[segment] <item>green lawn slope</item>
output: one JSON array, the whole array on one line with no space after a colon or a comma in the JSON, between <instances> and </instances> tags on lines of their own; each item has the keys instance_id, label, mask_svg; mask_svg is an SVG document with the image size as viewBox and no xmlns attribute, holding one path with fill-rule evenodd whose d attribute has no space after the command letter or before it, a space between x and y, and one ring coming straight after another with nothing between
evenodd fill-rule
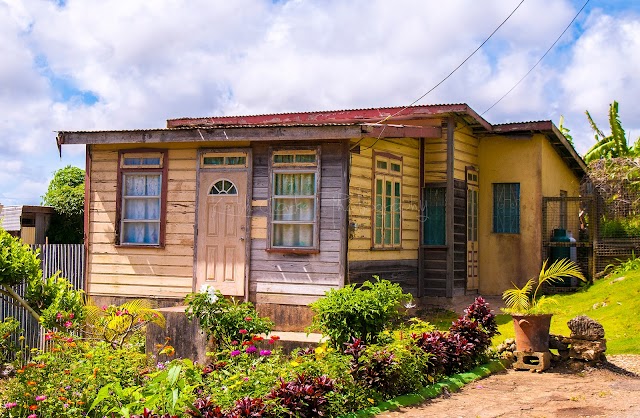
<instances>
[{"instance_id":1,"label":"green lawn slope","mask_svg":"<svg viewBox=\"0 0 640 418\"><path fill-rule=\"evenodd\" d=\"M601 323L604 327L608 354L640 354L640 271L633 271L615 276L611 276L598 280L592 285L576 293L552 296L558 303L555 309L556 313L552 318L551 327L551 333L569 336L570 332L567 326L568 321L578 315L585 315ZM510 315L499 314L497 318L501 335L496 336L493 341L495 345L515 335Z\"/></svg>"}]
</instances>

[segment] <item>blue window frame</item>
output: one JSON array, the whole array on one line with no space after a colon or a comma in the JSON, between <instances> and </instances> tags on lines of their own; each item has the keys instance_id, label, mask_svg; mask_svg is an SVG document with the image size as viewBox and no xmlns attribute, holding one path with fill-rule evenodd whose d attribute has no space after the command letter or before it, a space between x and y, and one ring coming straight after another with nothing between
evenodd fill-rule
<instances>
[{"instance_id":1,"label":"blue window frame","mask_svg":"<svg viewBox=\"0 0 640 418\"><path fill-rule=\"evenodd\" d=\"M443 187L426 187L425 192L424 201L425 205L424 214L424 245L446 245L446 189Z\"/></svg>"},{"instance_id":2,"label":"blue window frame","mask_svg":"<svg viewBox=\"0 0 640 418\"><path fill-rule=\"evenodd\" d=\"M493 183L493 232L497 233L520 234L520 183Z\"/></svg>"}]
</instances>

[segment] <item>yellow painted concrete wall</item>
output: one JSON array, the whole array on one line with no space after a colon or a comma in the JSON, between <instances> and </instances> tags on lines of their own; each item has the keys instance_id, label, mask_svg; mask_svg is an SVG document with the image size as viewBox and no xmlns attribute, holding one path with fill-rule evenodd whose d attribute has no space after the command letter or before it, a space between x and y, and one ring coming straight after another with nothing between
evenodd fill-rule
<instances>
[{"instance_id":1,"label":"yellow painted concrete wall","mask_svg":"<svg viewBox=\"0 0 640 418\"><path fill-rule=\"evenodd\" d=\"M349 192L350 197L349 212L349 222L354 222L357 226L348 243L348 261L387 260L416 260L418 256L419 236L419 195L420 191L419 182L419 143L417 139L409 138L376 140L376 138L366 138L359 143L361 150L359 154L351 153ZM372 230L371 225L372 217L372 176L373 150L403 157L402 195L402 248L397 250L371 250L372 243L371 238ZM358 141L353 140L352 146Z\"/></svg>"},{"instance_id":2,"label":"yellow painted concrete wall","mask_svg":"<svg viewBox=\"0 0 640 418\"><path fill-rule=\"evenodd\" d=\"M542 143L542 192L544 197L555 197L559 196L560 189L566 191L569 197L578 197L580 192L580 181L564 162L548 141L544 140Z\"/></svg>"},{"instance_id":3,"label":"yellow painted concrete wall","mask_svg":"<svg viewBox=\"0 0 640 418\"><path fill-rule=\"evenodd\" d=\"M541 204L542 196L541 179L543 167L542 156L543 137L539 135L529 139L509 139L501 137L489 137L480 139L479 155L479 291L483 294L499 294L510 286L512 281L517 284L521 284L538 272L541 264ZM493 183L520 183L520 234L493 234Z\"/></svg>"}]
</instances>

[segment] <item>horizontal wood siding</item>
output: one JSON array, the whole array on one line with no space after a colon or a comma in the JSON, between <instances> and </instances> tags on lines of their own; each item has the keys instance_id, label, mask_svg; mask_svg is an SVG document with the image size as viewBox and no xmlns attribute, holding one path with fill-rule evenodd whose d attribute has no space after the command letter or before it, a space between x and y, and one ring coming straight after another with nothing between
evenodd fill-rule
<instances>
[{"instance_id":1,"label":"horizontal wood siding","mask_svg":"<svg viewBox=\"0 0 640 418\"><path fill-rule=\"evenodd\" d=\"M466 168L470 166L474 167L478 167L478 153L479 139L472 135L472 131L466 127L458 127L454 133L454 178L456 179L465 181L466 172Z\"/></svg>"},{"instance_id":2,"label":"horizontal wood siding","mask_svg":"<svg viewBox=\"0 0 640 418\"><path fill-rule=\"evenodd\" d=\"M422 247L424 264L423 269L424 274L423 281L424 296L429 296L446 297L447 265L447 248L443 246L441 247Z\"/></svg>"},{"instance_id":3,"label":"horizontal wood siding","mask_svg":"<svg viewBox=\"0 0 640 418\"><path fill-rule=\"evenodd\" d=\"M417 295L418 259L413 260L383 260L361 261L351 261L349 264L349 279L351 284L361 284L368 280L372 281L374 276L386 279L394 283L399 283L404 292L409 292L416 297Z\"/></svg>"},{"instance_id":4,"label":"horizontal wood siding","mask_svg":"<svg viewBox=\"0 0 640 418\"><path fill-rule=\"evenodd\" d=\"M118 153L116 146L92 146L90 151L92 160L91 169L88 244L89 267L88 276L88 289L91 294L102 295L127 295L135 297L166 297L180 298L192 291L196 184L196 148L186 149L182 147L168 150L167 218L165 249L152 248L116 247L115 242L116 196Z\"/></svg>"},{"instance_id":5,"label":"horizontal wood siding","mask_svg":"<svg viewBox=\"0 0 640 418\"><path fill-rule=\"evenodd\" d=\"M320 251L316 254L292 254L267 251L268 208L267 203L270 196L268 188L269 181L268 177L269 149L268 144L253 144L253 182L251 236L250 286L250 296L253 302L298 305L305 305L321 296L329 289L340 287L343 281L343 267L340 261L340 254L342 235L341 229L345 223L346 194L343 188L343 147L340 142L321 144L320 211L319 229L320 239ZM285 149L289 146L300 144L283 143L272 144L274 148ZM320 145L308 143L311 146Z\"/></svg>"},{"instance_id":6,"label":"horizontal wood siding","mask_svg":"<svg viewBox=\"0 0 640 418\"><path fill-rule=\"evenodd\" d=\"M425 183L437 183L446 181L446 168L447 154L446 150L447 146L446 133L446 129L443 128L443 138L429 138L425 139L424 157Z\"/></svg>"},{"instance_id":7,"label":"horizontal wood siding","mask_svg":"<svg viewBox=\"0 0 640 418\"><path fill-rule=\"evenodd\" d=\"M454 179L454 287L454 295L463 293L466 286L466 238L466 182Z\"/></svg>"},{"instance_id":8,"label":"horizontal wood siding","mask_svg":"<svg viewBox=\"0 0 640 418\"><path fill-rule=\"evenodd\" d=\"M348 250L349 282L358 283L371 278L371 274L378 274L381 278L395 280L402 284L406 291L416 292L417 288L417 265L419 242L419 207L420 203L419 170L419 140L412 138L386 139L366 138L357 144L360 149L351 153L349 189L349 224L355 226L349 232ZM372 250L372 244L373 176L373 151L389 153L402 158L402 202L401 249ZM371 271L368 265L378 266ZM357 145L353 141L352 146Z\"/></svg>"}]
</instances>

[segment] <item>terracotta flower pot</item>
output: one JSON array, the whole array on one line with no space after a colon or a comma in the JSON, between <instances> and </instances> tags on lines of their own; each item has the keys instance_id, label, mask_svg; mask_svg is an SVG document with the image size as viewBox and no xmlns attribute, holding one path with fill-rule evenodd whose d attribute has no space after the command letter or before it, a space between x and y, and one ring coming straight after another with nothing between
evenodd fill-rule
<instances>
[{"instance_id":1,"label":"terracotta flower pot","mask_svg":"<svg viewBox=\"0 0 640 418\"><path fill-rule=\"evenodd\" d=\"M545 352L549 350L549 333L552 314L536 315L520 315L512 314L515 331L515 335L516 347L518 351L527 352Z\"/></svg>"}]
</instances>

